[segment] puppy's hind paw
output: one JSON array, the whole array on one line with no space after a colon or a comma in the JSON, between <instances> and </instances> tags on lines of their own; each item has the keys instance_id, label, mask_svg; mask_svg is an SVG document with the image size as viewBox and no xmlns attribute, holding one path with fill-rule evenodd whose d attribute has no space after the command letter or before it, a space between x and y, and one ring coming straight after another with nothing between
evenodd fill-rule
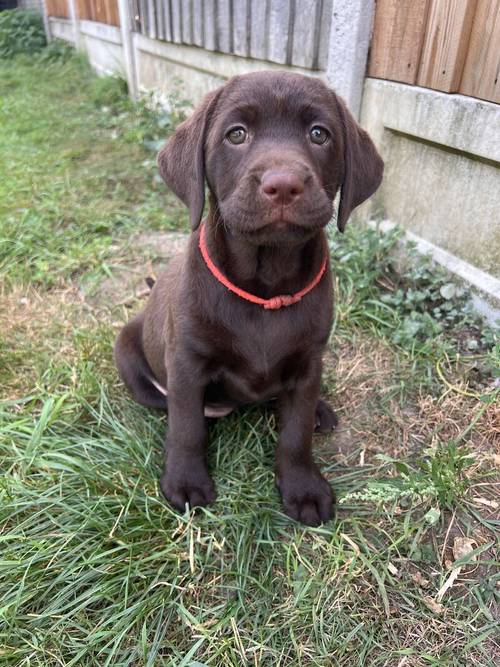
<instances>
[{"instance_id":1,"label":"puppy's hind paw","mask_svg":"<svg viewBox=\"0 0 500 667\"><path fill-rule=\"evenodd\" d=\"M315 433L326 433L330 432L336 428L338 424L338 418L333 410L326 402L319 398L316 408L315 417Z\"/></svg>"}]
</instances>

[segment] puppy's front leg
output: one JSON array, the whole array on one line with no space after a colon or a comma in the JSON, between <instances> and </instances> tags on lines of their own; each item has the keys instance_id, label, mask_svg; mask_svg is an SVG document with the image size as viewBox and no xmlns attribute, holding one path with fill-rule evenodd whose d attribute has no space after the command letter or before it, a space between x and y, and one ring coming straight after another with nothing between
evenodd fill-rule
<instances>
[{"instance_id":1,"label":"puppy's front leg","mask_svg":"<svg viewBox=\"0 0 500 667\"><path fill-rule=\"evenodd\" d=\"M333 503L334 497L331 487L321 474L313 459L312 452L312 440L315 423L315 412L319 395L321 376L321 362L312 362L307 375L299 380L293 390L283 393L279 398L278 407L280 432L276 453L276 483L282 496L285 512L294 519L303 523L314 526L329 520L333 514Z\"/></svg>"},{"instance_id":2,"label":"puppy's front leg","mask_svg":"<svg viewBox=\"0 0 500 667\"><path fill-rule=\"evenodd\" d=\"M207 505L215 500L216 495L213 482L208 472L205 460L205 448L207 437L207 427L204 415L204 397L205 387L199 367L195 367L186 357L180 358L169 359L168 374L168 428L166 444L166 461L160 484L164 495L175 508L184 511L186 502L192 507Z\"/></svg>"}]
</instances>

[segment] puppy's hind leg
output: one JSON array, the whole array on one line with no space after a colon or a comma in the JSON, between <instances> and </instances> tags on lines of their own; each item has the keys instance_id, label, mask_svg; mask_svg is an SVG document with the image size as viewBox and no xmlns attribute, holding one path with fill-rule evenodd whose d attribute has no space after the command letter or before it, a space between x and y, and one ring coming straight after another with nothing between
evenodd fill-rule
<instances>
[{"instance_id":1,"label":"puppy's hind leg","mask_svg":"<svg viewBox=\"0 0 500 667\"><path fill-rule=\"evenodd\" d=\"M322 399L318 399L315 412L315 433L327 433L335 429L338 424L338 419L332 408Z\"/></svg>"},{"instance_id":2,"label":"puppy's hind leg","mask_svg":"<svg viewBox=\"0 0 500 667\"><path fill-rule=\"evenodd\" d=\"M139 314L128 323L121 331L116 341L114 351L115 362L120 376L134 398L138 403L147 407L163 410L167 410L167 401L166 392L155 379L152 371L144 355L142 344L142 314Z\"/></svg>"}]
</instances>

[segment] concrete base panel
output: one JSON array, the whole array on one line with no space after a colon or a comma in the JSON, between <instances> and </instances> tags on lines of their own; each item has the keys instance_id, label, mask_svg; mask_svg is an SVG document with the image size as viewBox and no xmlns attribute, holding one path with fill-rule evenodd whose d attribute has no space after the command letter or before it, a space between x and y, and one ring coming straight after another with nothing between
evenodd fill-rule
<instances>
[{"instance_id":1,"label":"concrete base panel","mask_svg":"<svg viewBox=\"0 0 500 667\"><path fill-rule=\"evenodd\" d=\"M80 21L80 28L81 42L80 46L87 54L92 67L100 74L106 75L111 74L119 74L125 78L124 56L123 51L121 33L120 29L115 27L91 21Z\"/></svg>"},{"instance_id":2,"label":"concrete base panel","mask_svg":"<svg viewBox=\"0 0 500 667\"><path fill-rule=\"evenodd\" d=\"M362 124L371 134L385 159L386 169L382 186L363 212L382 216L493 278L500 279L500 106L491 103L375 79L366 79L362 113Z\"/></svg>"},{"instance_id":3,"label":"concrete base panel","mask_svg":"<svg viewBox=\"0 0 500 667\"><path fill-rule=\"evenodd\" d=\"M63 40L69 42L73 44L75 43L75 38L73 26L70 20L61 18L49 17L49 25L50 33L51 37Z\"/></svg>"}]
</instances>

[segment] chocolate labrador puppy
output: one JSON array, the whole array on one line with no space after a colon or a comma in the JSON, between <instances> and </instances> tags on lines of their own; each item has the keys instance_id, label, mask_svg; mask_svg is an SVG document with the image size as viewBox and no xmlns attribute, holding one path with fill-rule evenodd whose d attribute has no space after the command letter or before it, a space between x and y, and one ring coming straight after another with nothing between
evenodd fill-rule
<instances>
[{"instance_id":1,"label":"chocolate labrador puppy","mask_svg":"<svg viewBox=\"0 0 500 667\"><path fill-rule=\"evenodd\" d=\"M319 397L323 354L332 323L333 295L325 227L332 218L334 197L341 189L337 225L342 232L350 213L376 190L382 179L383 163L367 133L358 126L341 99L319 79L290 73L259 72L236 77L207 96L191 117L179 126L158 157L159 170L166 183L189 208L192 231L186 253L172 260L153 288L146 307L120 332L115 349L116 364L123 380L138 403L168 411L167 462L160 482L163 493L176 508L207 505L215 499L215 490L205 462L206 417L223 416L239 405L275 400L279 421L279 439L276 450L276 481L288 516L313 526L332 518L333 492L312 458L313 429L328 430L336 425L335 415ZM211 207L202 223L206 183Z\"/></svg>"}]
</instances>

